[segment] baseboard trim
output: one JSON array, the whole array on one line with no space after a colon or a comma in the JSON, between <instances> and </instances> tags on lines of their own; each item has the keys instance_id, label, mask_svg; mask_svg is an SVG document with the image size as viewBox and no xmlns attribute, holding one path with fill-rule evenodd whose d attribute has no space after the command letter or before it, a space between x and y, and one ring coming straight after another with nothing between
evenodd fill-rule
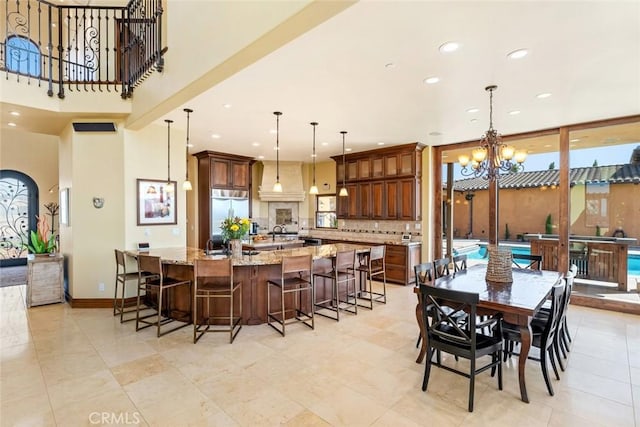
<instances>
[{"instance_id":1,"label":"baseboard trim","mask_svg":"<svg viewBox=\"0 0 640 427\"><path fill-rule=\"evenodd\" d=\"M68 298L67 300L72 308L113 308L113 299L97 298ZM130 297L125 299L125 307L130 307L135 306L137 297Z\"/></svg>"},{"instance_id":2,"label":"baseboard trim","mask_svg":"<svg viewBox=\"0 0 640 427\"><path fill-rule=\"evenodd\" d=\"M618 301L606 300L601 298L591 297L573 294L571 297L571 304L593 308L612 311L638 315L640 315L640 304Z\"/></svg>"}]
</instances>

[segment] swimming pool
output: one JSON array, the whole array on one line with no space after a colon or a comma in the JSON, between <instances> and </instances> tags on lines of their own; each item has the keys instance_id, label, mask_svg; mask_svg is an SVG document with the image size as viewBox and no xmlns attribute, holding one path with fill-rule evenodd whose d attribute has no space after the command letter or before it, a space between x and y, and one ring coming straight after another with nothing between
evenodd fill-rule
<instances>
[{"instance_id":1,"label":"swimming pool","mask_svg":"<svg viewBox=\"0 0 640 427\"><path fill-rule=\"evenodd\" d=\"M482 245L478 246L477 245L464 248L462 248L456 252L459 254L466 254L469 260L486 261L486 245ZM628 275L636 275L640 276L640 254L630 253L628 256ZM502 245L501 243L500 247L509 247L512 249L512 253L525 254L530 254L530 248L525 246L520 246Z\"/></svg>"}]
</instances>

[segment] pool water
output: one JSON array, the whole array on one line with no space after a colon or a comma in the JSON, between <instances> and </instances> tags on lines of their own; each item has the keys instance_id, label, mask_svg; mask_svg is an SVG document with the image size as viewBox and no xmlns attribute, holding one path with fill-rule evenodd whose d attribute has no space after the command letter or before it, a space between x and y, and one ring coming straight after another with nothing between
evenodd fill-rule
<instances>
[{"instance_id":1,"label":"pool water","mask_svg":"<svg viewBox=\"0 0 640 427\"><path fill-rule=\"evenodd\" d=\"M487 260L486 255L487 250L485 245L478 247L472 247L470 251L465 251L464 248L457 253L461 254L466 254L469 260ZM640 254L634 254L628 254L628 275L636 275L640 276ZM501 245L501 247L511 247L512 253L523 254L530 254L530 248L528 247Z\"/></svg>"}]
</instances>

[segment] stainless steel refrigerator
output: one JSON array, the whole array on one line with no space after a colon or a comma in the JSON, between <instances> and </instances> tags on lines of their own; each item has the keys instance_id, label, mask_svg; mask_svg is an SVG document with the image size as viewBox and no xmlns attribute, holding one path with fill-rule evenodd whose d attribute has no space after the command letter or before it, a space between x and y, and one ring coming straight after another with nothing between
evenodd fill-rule
<instances>
[{"instance_id":1,"label":"stainless steel refrigerator","mask_svg":"<svg viewBox=\"0 0 640 427\"><path fill-rule=\"evenodd\" d=\"M211 223L212 237L217 236L221 234L221 223L225 218L232 217L249 218L249 204L248 191L211 189Z\"/></svg>"}]
</instances>

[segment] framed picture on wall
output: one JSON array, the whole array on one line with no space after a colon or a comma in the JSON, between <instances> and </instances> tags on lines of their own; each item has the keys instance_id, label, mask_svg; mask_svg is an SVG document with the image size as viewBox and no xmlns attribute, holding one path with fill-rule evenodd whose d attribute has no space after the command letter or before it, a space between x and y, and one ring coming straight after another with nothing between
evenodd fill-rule
<instances>
[{"instance_id":1,"label":"framed picture on wall","mask_svg":"<svg viewBox=\"0 0 640 427\"><path fill-rule=\"evenodd\" d=\"M158 225L177 224L177 206L175 197L176 181L157 180L147 179L137 179L137 225Z\"/></svg>"},{"instance_id":2,"label":"framed picture on wall","mask_svg":"<svg viewBox=\"0 0 640 427\"><path fill-rule=\"evenodd\" d=\"M59 194L60 200L59 205L60 223L61 225L70 226L69 207L70 198L69 200L70 192L70 188L65 188L60 191L60 196Z\"/></svg>"}]
</instances>

